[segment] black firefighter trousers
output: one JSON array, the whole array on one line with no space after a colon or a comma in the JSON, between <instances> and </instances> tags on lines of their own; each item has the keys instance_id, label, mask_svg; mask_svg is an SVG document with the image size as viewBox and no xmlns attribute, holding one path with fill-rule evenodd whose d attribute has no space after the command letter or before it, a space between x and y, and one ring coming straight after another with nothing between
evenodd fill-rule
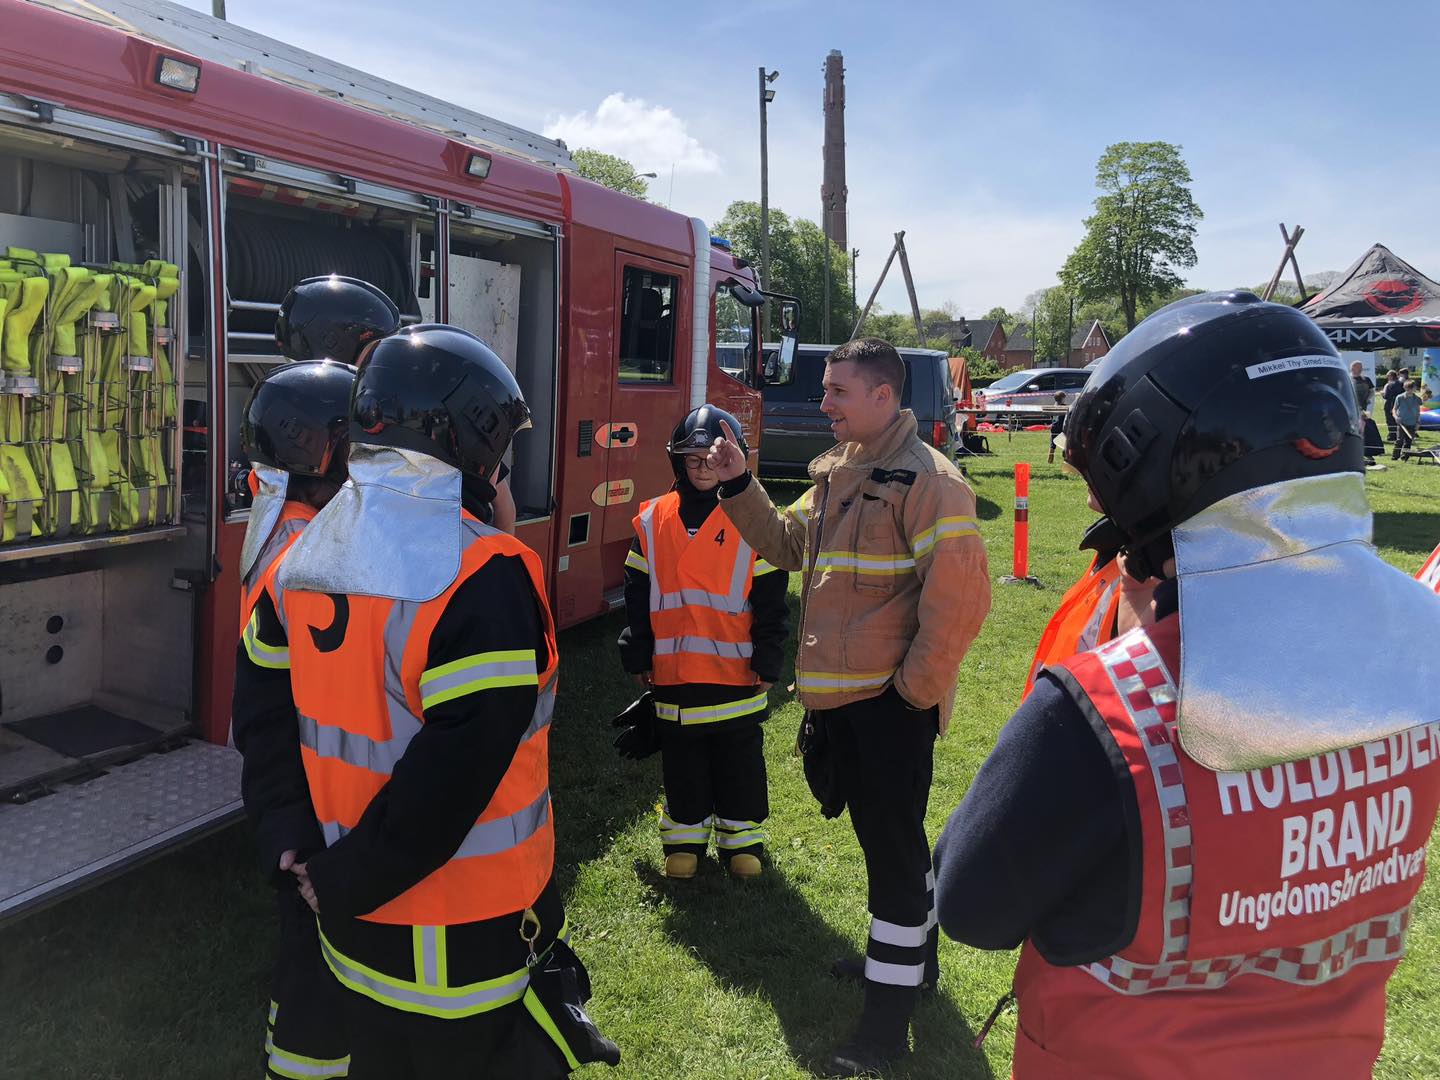
<instances>
[{"instance_id":1,"label":"black firefighter trousers","mask_svg":"<svg viewBox=\"0 0 1440 1080\"><path fill-rule=\"evenodd\" d=\"M882 695L815 714L825 726L854 829L865 858L871 919L865 962L866 1022L880 1023L882 1039L902 1038L920 986L938 981L937 932L931 850L924 824L933 771L933 750L938 731L938 708L913 710L891 685Z\"/></svg>"}]
</instances>

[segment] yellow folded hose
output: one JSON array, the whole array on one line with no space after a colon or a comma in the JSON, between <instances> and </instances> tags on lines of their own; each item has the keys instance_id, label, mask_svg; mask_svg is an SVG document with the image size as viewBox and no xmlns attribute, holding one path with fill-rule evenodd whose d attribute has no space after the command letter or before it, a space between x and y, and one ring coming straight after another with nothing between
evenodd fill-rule
<instances>
[{"instance_id":1,"label":"yellow folded hose","mask_svg":"<svg viewBox=\"0 0 1440 1080\"><path fill-rule=\"evenodd\" d=\"M25 450L26 435L25 400L17 394L2 394L0 398L0 471L9 489L0 534L0 542L30 539L38 531L35 511L43 504L44 493ZM0 272L0 288L7 298L0 344L0 368L6 375L29 377L32 373L30 354L30 333L43 310L51 282L43 274L37 255L25 249L9 248L6 254L12 268Z\"/></svg>"}]
</instances>

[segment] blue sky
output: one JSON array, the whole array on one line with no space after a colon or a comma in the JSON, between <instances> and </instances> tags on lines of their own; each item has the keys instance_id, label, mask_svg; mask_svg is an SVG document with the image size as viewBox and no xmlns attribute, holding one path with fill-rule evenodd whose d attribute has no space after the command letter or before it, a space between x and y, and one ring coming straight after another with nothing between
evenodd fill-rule
<instances>
[{"instance_id":1,"label":"blue sky","mask_svg":"<svg viewBox=\"0 0 1440 1080\"><path fill-rule=\"evenodd\" d=\"M227 0L228 16L236 23L522 126L626 156L642 171L656 171L650 196L713 222L734 198L758 198L757 66L781 70L770 114L771 201L789 214L819 219L824 57L834 47L846 55L850 244L860 248L860 292L868 291L897 230L903 227L922 306L951 302L971 317L1054 283L1056 270L1080 238L1092 198L1094 163L1109 142L1160 139L1181 144L1204 213L1190 283L1215 288L1267 280L1282 251L1277 222L1306 227L1297 255L1305 273L1342 269L1376 240L1440 278L1440 142L1435 141L1440 4L1218 2L1205 4L1045 2L980 5L735 0L726 3L500 4L436 0L404 7L370 0ZM880 302L893 309L906 303L894 272Z\"/></svg>"}]
</instances>

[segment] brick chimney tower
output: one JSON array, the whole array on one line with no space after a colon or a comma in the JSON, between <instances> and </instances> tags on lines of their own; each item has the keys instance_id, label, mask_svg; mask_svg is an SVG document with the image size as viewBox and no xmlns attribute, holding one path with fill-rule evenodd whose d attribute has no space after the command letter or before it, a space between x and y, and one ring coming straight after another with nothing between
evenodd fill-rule
<instances>
[{"instance_id":1,"label":"brick chimney tower","mask_svg":"<svg viewBox=\"0 0 1440 1080\"><path fill-rule=\"evenodd\" d=\"M844 118L845 100L843 56L839 50L830 50L825 63L825 84L823 102L824 124L823 179L821 191L822 207L822 227L826 236L847 253L847 190L845 174L845 149Z\"/></svg>"}]
</instances>

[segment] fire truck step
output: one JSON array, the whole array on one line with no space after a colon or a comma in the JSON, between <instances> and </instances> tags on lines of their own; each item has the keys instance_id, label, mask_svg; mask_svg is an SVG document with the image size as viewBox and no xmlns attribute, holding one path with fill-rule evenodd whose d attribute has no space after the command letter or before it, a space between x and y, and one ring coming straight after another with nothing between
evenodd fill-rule
<instances>
[{"instance_id":1,"label":"fire truck step","mask_svg":"<svg viewBox=\"0 0 1440 1080\"><path fill-rule=\"evenodd\" d=\"M128 746L141 745L159 740L164 734L149 725L113 713L93 705L87 705L51 715L7 723L3 726L11 731L60 754L73 758L80 758Z\"/></svg>"},{"instance_id":2,"label":"fire truck step","mask_svg":"<svg viewBox=\"0 0 1440 1080\"><path fill-rule=\"evenodd\" d=\"M113 769L87 781L57 788L52 794L18 805L0 806L0 922L98 882L185 841L195 839L230 822L242 813L240 794L241 757L233 749L201 742L191 742L170 752L153 754Z\"/></svg>"}]
</instances>

